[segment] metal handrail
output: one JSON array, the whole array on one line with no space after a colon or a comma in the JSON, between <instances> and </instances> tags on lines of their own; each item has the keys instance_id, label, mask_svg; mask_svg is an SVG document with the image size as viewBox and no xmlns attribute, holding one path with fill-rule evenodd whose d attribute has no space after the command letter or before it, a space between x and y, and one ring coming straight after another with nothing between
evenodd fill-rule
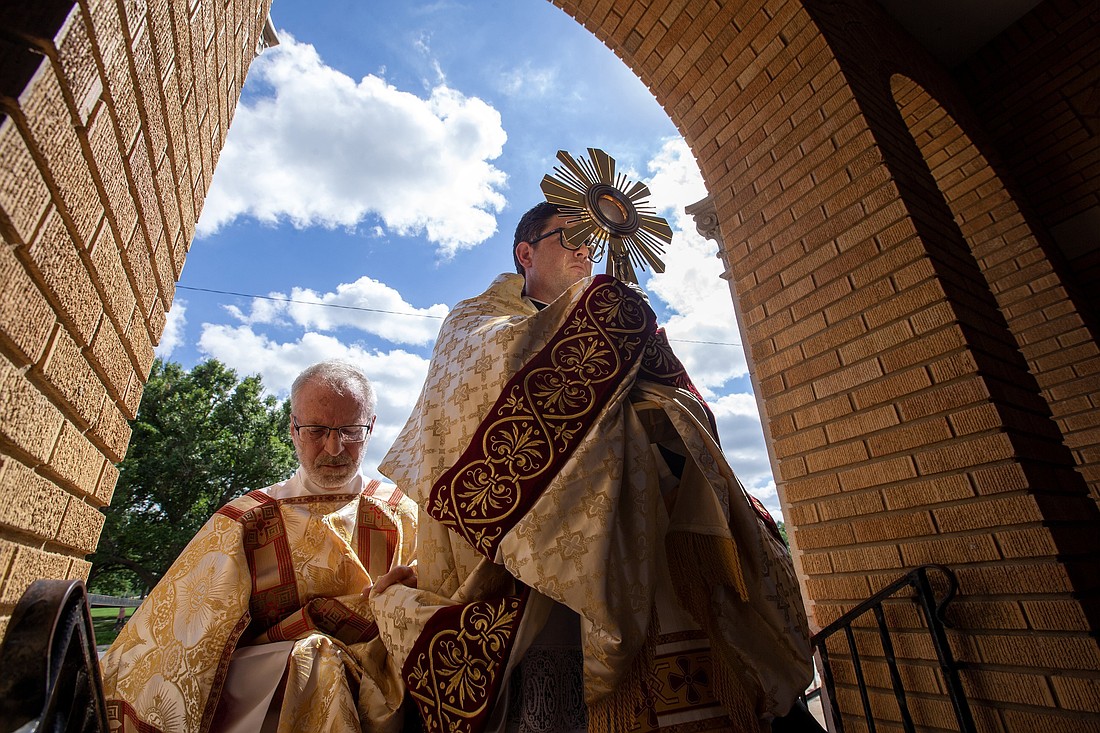
<instances>
[{"instance_id":1,"label":"metal handrail","mask_svg":"<svg viewBox=\"0 0 1100 733\"><path fill-rule=\"evenodd\" d=\"M934 563L918 567L879 591L822 629L810 640L821 661L823 682L828 695L831 720L835 733L843 733L843 722L838 706L827 641L834 633L843 632L847 640L866 723L870 733L875 733L876 729L862 664L852 629L853 622L870 611L874 614L903 728L908 733L916 733L883 609L883 602L905 587L913 587L915 594L913 601L921 606L961 733L976 733L976 728L959 675L962 666L952 654L946 632L952 625L945 617L946 608L958 591L958 580L949 568ZM947 581L948 587L942 599L938 599L927 576L933 570L941 573Z\"/></svg>"}]
</instances>

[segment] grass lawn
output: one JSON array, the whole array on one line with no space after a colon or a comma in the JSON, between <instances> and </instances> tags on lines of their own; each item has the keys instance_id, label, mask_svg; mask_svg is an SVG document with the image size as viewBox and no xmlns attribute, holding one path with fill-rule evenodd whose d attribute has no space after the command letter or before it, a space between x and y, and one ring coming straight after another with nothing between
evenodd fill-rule
<instances>
[{"instance_id":1,"label":"grass lawn","mask_svg":"<svg viewBox=\"0 0 1100 733\"><path fill-rule=\"evenodd\" d=\"M118 634L114 629L118 614L118 607L97 607L91 609L91 613L96 643L98 645L106 645L112 643ZM127 619L131 616L135 608L125 608Z\"/></svg>"}]
</instances>

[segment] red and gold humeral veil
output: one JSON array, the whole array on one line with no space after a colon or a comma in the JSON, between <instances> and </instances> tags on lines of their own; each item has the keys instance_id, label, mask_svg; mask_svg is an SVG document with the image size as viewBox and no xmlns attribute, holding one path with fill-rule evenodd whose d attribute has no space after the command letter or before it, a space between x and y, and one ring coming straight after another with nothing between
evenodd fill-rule
<instances>
[{"instance_id":1,"label":"red and gold humeral veil","mask_svg":"<svg viewBox=\"0 0 1100 733\"><path fill-rule=\"evenodd\" d=\"M645 298L626 284L604 275L582 281L541 311L522 295L523 276L502 274L483 295L457 304L441 330L424 388L411 417L379 468L420 504L419 589L396 587L371 599L382 638L402 673L429 731L478 731L500 722L493 709L504 683L556 601L579 614L590 731L757 730L766 716L785 713L811 677L806 621L789 558L762 507L744 493L717 445L712 416L672 351ZM657 447L685 458L679 481L671 474Z\"/></svg>"}]
</instances>

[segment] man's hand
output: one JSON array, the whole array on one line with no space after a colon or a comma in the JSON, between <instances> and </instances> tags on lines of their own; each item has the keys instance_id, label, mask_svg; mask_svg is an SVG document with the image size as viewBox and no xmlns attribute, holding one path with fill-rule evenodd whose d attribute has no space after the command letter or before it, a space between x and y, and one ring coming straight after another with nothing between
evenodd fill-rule
<instances>
[{"instance_id":1,"label":"man's hand","mask_svg":"<svg viewBox=\"0 0 1100 733\"><path fill-rule=\"evenodd\" d=\"M364 598L383 592L392 585L400 583L413 588L417 588L417 576L415 567L400 565L393 568L378 578L377 582L372 586L365 588L362 594Z\"/></svg>"}]
</instances>

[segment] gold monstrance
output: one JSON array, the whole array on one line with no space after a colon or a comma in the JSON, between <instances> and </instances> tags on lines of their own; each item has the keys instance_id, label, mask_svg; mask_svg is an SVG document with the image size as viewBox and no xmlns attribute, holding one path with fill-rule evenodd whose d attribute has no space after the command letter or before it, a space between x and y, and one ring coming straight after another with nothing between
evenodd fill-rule
<instances>
[{"instance_id":1,"label":"gold monstrance","mask_svg":"<svg viewBox=\"0 0 1100 733\"><path fill-rule=\"evenodd\" d=\"M559 150L556 156L564 167L554 167L554 175L545 175L540 185L548 203L557 205L570 224L563 233L570 244L578 247L590 237L594 248L605 245L608 251L606 272L623 281L637 283L636 266L644 270L647 262L655 272L662 273L666 267L658 255L664 255L664 245L671 242L673 234L669 225L645 199L651 195L648 187L640 182L632 184L622 175L615 175L615 160L602 150L587 148L591 161L581 157L576 161L568 152Z\"/></svg>"}]
</instances>

